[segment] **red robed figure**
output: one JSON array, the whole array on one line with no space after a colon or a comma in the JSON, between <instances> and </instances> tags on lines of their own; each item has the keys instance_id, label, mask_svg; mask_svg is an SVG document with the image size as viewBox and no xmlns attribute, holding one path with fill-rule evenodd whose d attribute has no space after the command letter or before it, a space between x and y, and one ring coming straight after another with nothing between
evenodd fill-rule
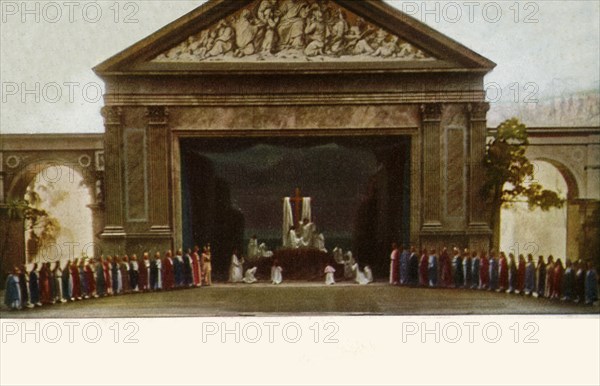
<instances>
[{"instance_id":1,"label":"red robed figure","mask_svg":"<svg viewBox=\"0 0 600 386\"><path fill-rule=\"evenodd\" d=\"M138 287L140 291L144 291L148 290L148 271L146 265L145 265L147 261L147 256L144 256L140 262L139 264L139 268Z\"/></svg>"},{"instance_id":2,"label":"red robed figure","mask_svg":"<svg viewBox=\"0 0 600 386\"><path fill-rule=\"evenodd\" d=\"M102 262L103 267L103 271L105 283L106 291L107 294L112 294L112 278L111 271L109 267L109 262L107 261L103 261L105 262Z\"/></svg>"},{"instance_id":3,"label":"red robed figure","mask_svg":"<svg viewBox=\"0 0 600 386\"><path fill-rule=\"evenodd\" d=\"M452 269L450 257L446 249L445 248L440 256L440 261L442 285L448 287L452 285Z\"/></svg>"},{"instance_id":4,"label":"red robed figure","mask_svg":"<svg viewBox=\"0 0 600 386\"><path fill-rule=\"evenodd\" d=\"M162 284L164 290L171 290L174 286L174 271L173 262L169 255L163 260L162 269Z\"/></svg>"},{"instance_id":5,"label":"red robed figure","mask_svg":"<svg viewBox=\"0 0 600 386\"><path fill-rule=\"evenodd\" d=\"M78 266L76 264L72 264L70 267L70 272L72 280L73 286L72 297L75 298L81 298L81 284Z\"/></svg>"},{"instance_id":6,"label":"red robed figure","mask_svg":"<svg viewBox=\"0 0 600 386\"><path fill-rule=\"evenodd\" d=\"M488 256L484 255L481 257L480 268L480 280L482 287L488 287L489 285L489 261Z\"/></svg>"},{"instance_id":7,"label":"red robed figure","mask_svg":"<svg viewBox=\"0 0 600 386\"><path fill-rule=\"evenodd\" d=\"M193 268L193 277L194 285L197 286L201 285L201 280L202 276L201 272L200 257L196 249L191 256L192 260Z\"/></svg>"},{"instance_id":8,"label":"red robed figure","mask_svg":"<svg viewBox=\"0 0 600 386\"><path fill-rule=\"evenodd\" d=\"M94 278L94 273L91 265L89 264L85 266L85 276L87 280L88 284L88 294L92 296L95 294L96 290L96 282Z\"/></svg>"},{"instance_id":9,"label":"red robed figure","mask_svg":"<svg viewBox=\"0 0 600 386\"><path fill-rule=\"evenodd\" d=\"M50 289L49 272L48 268L46 264L42 264L39 276L40 292L40 300L42 304L52 304L52 298Z\"/></svg>"},{"instance_id":10,"label":"red robed figure","mask_svg":"<svg viewBox=\"0 0 600 386\"><path fill-rule=\"evenodd\" d=\"M564 269L561 263L557 263L556 265L555 263L554 273L552 283L553 291L551 295L551 297L555 298L559 298L561 297L562 289L562 280L564 272Z\"/></svg>"}]
</instances>

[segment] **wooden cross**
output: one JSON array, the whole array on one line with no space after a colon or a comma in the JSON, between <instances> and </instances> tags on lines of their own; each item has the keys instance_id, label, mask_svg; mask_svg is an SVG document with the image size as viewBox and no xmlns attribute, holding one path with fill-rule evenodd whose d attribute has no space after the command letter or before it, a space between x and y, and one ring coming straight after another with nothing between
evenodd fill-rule
<instances>
[{"instance_id":1,"label":"wooden cross","mask_svg":"<svg viewBox=\"0 0 600 386\"><path fill-rule=\"evenodd\" d=\"M301 214L300 210L303 199L300 188L296 188L295 193L295 197L290 198L290 202L294 203L294 220L297 222L303 221L300 218Z\"/></svg>"}]
</instances>

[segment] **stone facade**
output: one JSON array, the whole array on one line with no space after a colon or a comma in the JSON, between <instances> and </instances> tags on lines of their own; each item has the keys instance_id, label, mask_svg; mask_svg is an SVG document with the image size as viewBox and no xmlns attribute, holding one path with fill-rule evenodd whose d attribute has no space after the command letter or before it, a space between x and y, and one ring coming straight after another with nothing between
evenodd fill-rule
<instances>
[{"instance_id":1,"label":"stone facade","mask_svg":"<svg viewBox=\"0 0 600 386\"><path fill-rule=\"evenodd\" d=\"M484 100L483 77L496 65L380 1L235 1L213 0L160 31L100 65L95 70L106 82L104 118L106 123L106 225L103 237L107 251L171 249L182 244L182 223L180 139L194 137L239 137L403 135L411 138L411 202L410 239L416 246L439 247L448 242L485 249L489 244L490 231L478 193L482 182L481 164L485 150L487 104ZM378 50L377 35L393 48L391 55L333 53L333 40L323 41L322 51L315 55L308 54L309 36L305 35L293 58L294 46L271 49L269 60L232 38L232 48L215 55L208 54L199 41L212 31L218 36L243 18L258 21L260 8L271 7L286 9L297 6L305 12L290 19L301 36L316 13L326 13L331 21L321 21L325 28L369 30L365 41L374 52Z\"/></svg>"}]
</instances>

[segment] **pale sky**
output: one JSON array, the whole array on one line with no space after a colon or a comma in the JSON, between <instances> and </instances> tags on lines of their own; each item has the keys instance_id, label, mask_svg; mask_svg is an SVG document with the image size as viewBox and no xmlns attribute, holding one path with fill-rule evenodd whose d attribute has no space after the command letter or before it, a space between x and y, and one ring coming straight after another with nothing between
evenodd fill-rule
<instances>
[{"instance_id":1,"label":"pale sky","mask_svg":"<svg viewBox=\"0 0 600 386\"><path fill-rule=\"evenodd\" d=\"M27 9L19 2L1 0L0 41L0 73L2 85L0 133L30 133L103 132L103 123L99 112L103 102L98 94L103 86L91 68L200 5L204 1L84 1L70 7L63 2L27 2ZM537 95L542 98L561 94L565 91L598 89L600 61L600 2L596 1L504 1L476 3L462 0L453 2L417 1L389 1L395 6L497 63L498 67L486 79L486 83L494 82L504 89L521 89L520 100L532 89L525 90L525 84L532 83L538 87ZM123 23L128 16L131 23Z\"/></svg>"}]
</instances>

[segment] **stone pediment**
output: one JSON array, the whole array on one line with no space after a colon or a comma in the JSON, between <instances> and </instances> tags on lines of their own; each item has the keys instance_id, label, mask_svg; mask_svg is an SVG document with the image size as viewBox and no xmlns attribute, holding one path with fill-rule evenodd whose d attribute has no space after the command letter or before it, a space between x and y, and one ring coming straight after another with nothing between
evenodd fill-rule
<instances>
[{"instance_id":1,"label":"stone pediment","mask_svg":"<svg viewBox=\"0 0 600 386\"><path fill-rule=\"evenodd\" d=\"M169 72L180 70L187 72L210 70L272 68L282 67L288 69L312 69L323 70L327 64L341 66L346 62L351 68L366 69L372 68L401 69L424 68L490 70L495 64L452 40L379 0L210 0L205 4L95 68L98 73Z\"/></svg>"},{"instance_id":2,"label":"stone pediment","mask_svg":"<svg viewBox=\"0 0 600 386\"><path fill-rule=\"evenodd\" d=\"M154 58L152 62L185 62L190 63L208 61L241 62L334 61L362 61L385 60L425 61L436 60L433 56L396 35L369 22L329 0L256 0L228 17L221 19L215 24L188 38L181 43Z\"/></svg>"}]
</instances>

